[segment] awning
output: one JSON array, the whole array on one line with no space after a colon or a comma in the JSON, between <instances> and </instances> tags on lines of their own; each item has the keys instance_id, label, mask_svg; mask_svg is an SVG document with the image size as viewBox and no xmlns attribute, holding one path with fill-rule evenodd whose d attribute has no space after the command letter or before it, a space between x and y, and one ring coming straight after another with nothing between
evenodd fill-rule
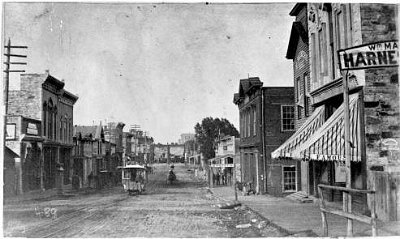
<instances>
[{"instance_id":1,"label":"awning","mask_svg":"<svg viewBox=\"0 0 400 239\"><path fill-rule=\"evenodd\" d=\"M301 155L293 155L294 150L298 148L302 144L308 140L314 133L319 128L323 125L325 116L325 109L323 105L314 110L313 114L309 117L297 131L284 143L274 151L270 154L272 158L299 158Z\"/></svg>"},{"instance_id":2,"label":"awning","mask_svg":"<svg viewBox=\"0 0 400 239\"><path fill-rule=\"evenodd\" d=\"M337 161L345 161L345 139L344 116L344 104L342 104L324 124L321 128L319 128L309 140L301 145L296 151L302 156L301 158L305 160L314 160ZM351 161L361 161L361 155L360 117L358 108L359 106L358 94L350 95L349 104L350 128L350 149Z\"/></svg>"},{"instance_id":3,"label":"awning","mask_svg":"<svg viewBox=\"0 0 400 239\"><path fill-rule=\"evenodd\" d=\"M320 126L315 128L309 127L302 127L288 140L270 155L274 158L286 158L302 160L316 160L339 161L345 161L344 124L344 105L342 104L329 118L327 121ZM361 161L360 144L360 119L358 107L358 94L354 94L349 97L350 132L351 158L352 161ZM310 119L315 115L314 113L304 125L309 125L314 119ZM307 128L314 132L308 132ZM301 135L305 135L308 137L301 137ZM320 117L324 117L323 113Z\"/></svg>"}]
</instances>

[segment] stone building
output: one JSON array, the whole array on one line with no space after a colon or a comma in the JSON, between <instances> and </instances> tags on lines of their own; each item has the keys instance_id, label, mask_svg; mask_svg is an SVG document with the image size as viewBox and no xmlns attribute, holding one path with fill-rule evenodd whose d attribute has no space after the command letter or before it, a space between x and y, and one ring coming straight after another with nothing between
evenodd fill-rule
<instances>
[{"instance_id":1,"label":"stone building","mask_svg":"<svg viewBox=\"0 0 400 239\"><path fill-rule=\"evenodd\" d=\"M263 84L257 76L252 78L240 80L238 93L234 95L234 103L239 107L240 123L240 161L242 178L240 179L244 183L250 183L252 188L258 193L270 193L276 195L295 191L297 188L297 169L296 162L271 160L269 153L286 140L295 131L294 120L294 96L293 87L262 87Z\"/></svg>"},{"instance_id":2,"label":"stone building","mask_svg":"<svg viewBox=\"0 0 400 239\"><path fill-rule=\"evenodd\" d=\"M79 98L63 88L65 83L57 79L47 72L44 74L21 74L20 88L16 90L10 90L9 94L8 111L8 115L13 116L20 116L41 122L39 124L31 122L31 126L35 125L41 129L34 129L39 133L43 140L38 150L42 154L36 153L30 161L34 161L39 164L41 169L40 176L40 188L44 189L61 188L63 184L71 184L71 155L73 144L72 136L73 130L73 106ZM34 149L36 144L31 144ZM29 131L33 132L33 128Z\"/></svg>"},{"instance_id":3,"label":"stone building","mask_svg":"<svg viewBox=\"0 0 400 239\"><path fill-rule=\"evenodd\" d=\"M41 164L43 144L43 139L41 135L41 121L20 116L7 116L7 127L6 144L8 149L13 151L14 155L19 155L12 160L4 161L5 173L4 182L5 196L20 194L24 192L35 190L40 190L41 188L43 178L41 177L42 171Z\"/></svg>"},{"instance_id":4,"label":"stone building","mask_svg":"<svg viewBox=\"0 0 400 239\"><path fill-rule=\"evenodd\" d=\"M398 6L393 4L359 3L355 4L327 3L311 3L307 5L310 70L310 92L312 104L315 110L297 131L294 136L282 145L273 153L273 157L288 158L312 161L314 166L311 175L315 194L317 185L321 183L330 185L345 186L344 158L344 129L343 79L347 72L340 72L337 50L383 41L398 39ZM400 140L399 98L398 69L385 67L348 71L350 100L349 111L350 116L351 172L351 187L358 189L371 189L376 191L376 196L368 198L364 195L357 195L353 197L354 207L369 212L371 199L376 201L378 217L382 220L398 220L400 213L399 193L400 167L398 144ZM342 197L339 192L327 191L327 199L331 201L341 201ZM297 4L294 9L301 7Z\"/></svg>"}]
</instances>

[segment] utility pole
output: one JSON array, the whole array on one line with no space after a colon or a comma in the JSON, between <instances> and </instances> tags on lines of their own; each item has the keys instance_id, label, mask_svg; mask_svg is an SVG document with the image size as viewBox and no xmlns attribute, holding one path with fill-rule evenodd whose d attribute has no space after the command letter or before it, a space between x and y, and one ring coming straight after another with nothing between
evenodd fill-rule
<instances>
[{"instance_id":1,"label":"utility pole","mask_svg":"<svg viewBox=\"0 0 400 239\"><path fill-rule=\"evenodd\" d=\"M14 48L26 49L29 47L25 46L13 46L11 45L11 41L9 38L7 45L5 46L6 50L5 55L7 60L3 63L6 65L4 70L5 74L4 91L4 125L3 146L4 152L3 158L5 158L6 147L7 127L8 102L9 82L10 71L11 72L25 72L25 70L14 70L10 69L10 65L27 65L27 63L25 62L13 62L11 61L11 57L17 57L24 58L28 57L25 55L13 54L11 53L11 49ZM19 169L18 180L18 186L19 186L18 190L21 194L22 192L22 175L21 168ZM21 162L17 162L15 163L19 163ZM20 164L19 167L21 166Z\"/></svg>"},{"instance_id":2,"label":"utility pole","mask_svg":"<svg viewBox=\"0 0 400 239\"><path fill-rule=\"evenodd\" d=\"M348 75L348 71L346 71L343 80L343 86L344 108L344 115L345 137L345 156L346 178L346 187L350 189L351 187L351 164L350 141L350 129L349 106L349 98ZM344 202L343 208L345 212L352 213L352 198L350 192L344 192ZM352 238L353 232L353 220L349 218L347 220L348 227L347 225L347 236Z\"/></svg>"}]
</instances>

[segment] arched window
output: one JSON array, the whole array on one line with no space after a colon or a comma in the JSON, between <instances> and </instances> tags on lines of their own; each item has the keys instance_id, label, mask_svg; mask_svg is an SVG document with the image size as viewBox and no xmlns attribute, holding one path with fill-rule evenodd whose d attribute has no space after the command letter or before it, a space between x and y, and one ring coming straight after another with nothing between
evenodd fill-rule
<instances>
[{"instance_id":1,"label":"arched window","mask_svg":"<svg viewBox=\"0 0 400 239\"><path fill-rule=\"evenodd\" d=\"M48 110L46 116L47 114L48 126L48 138L51 139L53 138L53 120L54 122L53 115L53 102L50 97L48 105Z\"/></svg>"},{"instance_id":2,"label":"arched window","mask_svg":"<svg viewBox=\"0 0 400 239\"><path fill-rule=\"evenodd\" d=\"M46 136L47 131L46 127L47 129L47 114L48 108L46 100L43 104L42 118L42 122L43 136Z\"/></svg>"},{"instance_id":3,"label":"arched window","mask_svg":"<svg viewBox=\"0 0 400 239\"><path fill-rule=\"evenodd\" d=\"M54 133L53 138L56 139L57 139L57 126L56 122L57 116L57 106L54 106L53 115L53 131Z\"/></svg>"},{"instance_id":4,"label":"arched window","mask_svg":"<svg viewBox=\"0 0 400 239\"><path fill-rule=\"evenodd\" d=\"M63 130L64 130L64 142L68 142L68 127L69 123L68 125L69 120L68 115L65 115L65 122Z\"/></svg>"},{"instance_id":5,"label":"arched window","mask_svg":"<svg viewBox=\"0 0 400 239\"><path fill-rule=\"evenodd\" d=\"M62 141L63 137L62 131L63 123L63 118L64 117L60 116L59 125L59 140Z\"/></svg>"}]
</instances>

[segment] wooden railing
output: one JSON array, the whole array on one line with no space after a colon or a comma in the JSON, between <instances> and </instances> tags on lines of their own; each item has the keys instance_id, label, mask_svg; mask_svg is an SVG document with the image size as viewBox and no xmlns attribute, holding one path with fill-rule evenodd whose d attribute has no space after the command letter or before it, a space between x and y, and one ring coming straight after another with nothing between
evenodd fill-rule
<instances>
[{"instance_id":1,"label":"wooden railing","mask_svg":"<svg viewBox=\"0 0 400 239\"><path fill-rule=\"evenodd\" d=\"M371 225L372 229L372 236L377 236L376 212L375 205L375 197L371 197L371 217L359 214L357 214L352 212L351 203L351 198L350 196L349 206L346 211L346 203L344 199L343 202L343 210L339 210L336 208L332 208L327 207L325 203L323 194L322 189L328 189L342 191L343 193L343 198L347 198L347 195L357 193L366 194L370 194L375 195L375 191L371 190L362 190L343 187L334 186L319 184L318 187L318 191L320 199L320 207L322 219L322 225L325 237L329 236L328 235L328 225L327 220L326 213L328 213L344 217L351 221L348 225L347 231L351 234L346 236L352 236L352 220L356 220Z\"/></svg>"}]
</instances>

